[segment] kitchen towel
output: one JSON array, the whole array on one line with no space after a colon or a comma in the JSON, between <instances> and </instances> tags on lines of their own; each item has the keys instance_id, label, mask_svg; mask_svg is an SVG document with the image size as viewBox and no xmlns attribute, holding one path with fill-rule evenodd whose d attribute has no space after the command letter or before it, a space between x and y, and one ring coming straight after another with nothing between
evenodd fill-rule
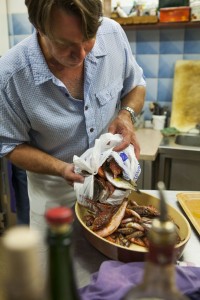
<instances>
[{"instance_id":1,"label":"kitchen towel","mask_svg":"<svg viewBox=\"0 0 200 300\"><path fill-rule=\"evenodd\" d=\"M144 266L143 262L124 263L122 262L109 260L102 263L98 272L92 274L90 283L86 286L79 289L82 300L121 300L126 293L134 286L140 283L143 277ZM176 279L177 285L182 292L186 295L192 300L200 300L200 267L182 266L176 266Z\"/></svg>"}]
</instances>

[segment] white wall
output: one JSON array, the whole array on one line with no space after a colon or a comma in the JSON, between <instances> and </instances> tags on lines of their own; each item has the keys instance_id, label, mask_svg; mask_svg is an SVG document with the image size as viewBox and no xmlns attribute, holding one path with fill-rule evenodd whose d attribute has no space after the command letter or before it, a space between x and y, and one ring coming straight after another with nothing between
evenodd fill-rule
<instances>
[{"instance_id":1,"label":"white wall","mask_svg":"<svg viewBox=\"0 0 200 300\"><path fill-rule=\"evenodd\" d=\"M9 48L8 28L7 13L7 11L6 0L0 0L0 56L4 54Z\"/></svg>"},{"instance_id":2,"label":"white wall","mask_svg":"<svg viewBox=\"0 0 200 300\"><path fill-rule=\"evenodd\" d=\"M8 13L12 14L13 13L26 13L27 11L27 9L25 5L24 0L6 0L7 4L7 7Z\"/></svg>"}]
</instances>

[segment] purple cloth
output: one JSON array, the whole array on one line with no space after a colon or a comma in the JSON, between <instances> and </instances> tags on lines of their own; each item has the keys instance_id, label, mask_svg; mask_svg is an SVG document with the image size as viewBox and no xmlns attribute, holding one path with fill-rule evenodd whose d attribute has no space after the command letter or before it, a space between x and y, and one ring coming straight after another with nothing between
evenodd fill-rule
<instances>
[{"instance_id":1,"label":"purple cloth","mask_svg":"<svg viewBox=\"0 0 200 300\"><path fill-rule=\"evenodd\" d=\"M101 264L99 271L93 274L92 274L90 283L86 286L79 289L81 296L81 300L121 300L130 288L141 282L143 276L144 264L143 262L124 263L117 261L106 261ZM200 300L200 267L190 267L176 266L176 277L177 285L181 291L189 297L189 299L196 300Z\"/></svg>"}]
</instances>

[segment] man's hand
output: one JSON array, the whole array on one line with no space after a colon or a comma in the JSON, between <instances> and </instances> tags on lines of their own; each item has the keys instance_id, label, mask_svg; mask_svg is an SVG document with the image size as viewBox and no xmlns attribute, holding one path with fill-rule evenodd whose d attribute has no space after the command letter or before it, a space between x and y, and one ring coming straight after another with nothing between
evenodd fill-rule
<instances>
[{"instance_id":1,"label":"man's hand","mask_svg":"<svg viewBox=\"0 0 200 300\"><path fill-rule=\"evenodd\" d=\"M11 152L6 156L12 163L21 168L28 171L41 174L45 174L63 177L69 184L73 185L74 182L84 182L84 177L74 172L74 165L70 163L67 163L56 158L42 151L27 144L20 144Z\"/></svg>"},{"instance_id":2,"label":"man's hand","mask_svg":"<svg viewBox=\"0 0 200 300\"><path fill-rule=\"evenodd\" d=\"M62 176L71 186L73 186L74 182L78 182L83 183L84 181L84 177L81 175L74 172L74 165L72 164L65 163L65 165L63 169Z\"/></svg>"},{"instance_id":3,"label":"man's hand","mask_svg":"<svg viewBox=\"0 0 200 300\"><path fill-rule=\"evenodd\" d=\"M125 111L126 110L121 110L118 115L109 126L108 131L109 132L113 134L121 134L123 138L122 142L112 150L119 152L126 148L131 144L134 146L135 154L137 159L139 159L140 151L140 146L137 140L133 124L131 120L129 112Z\"/></svg>"},{"instance_id":4,"label":"man's hand","mask_svg":"<svg viewBox=\"0 0 200 300\"><path fill-rule=\"evenodd\" d=\"M133 123L132 124L131 116L129 112L125 110L120 110L117 117L112 121L108 129L108 132L115 134L121 134L123 138L123 141L117 146L112 150L119 152L120 151L121 151L127 147L131 144L134 146L135 154L137 159L139 159L140 151L140 146L138 141L137 140ZM134 88L122 99L121 100L121 105L122 107L127 106L131 107L137 114L141 111L144 104L145 94L145 86L139 85Z\"/></svg>"}]
</instances>

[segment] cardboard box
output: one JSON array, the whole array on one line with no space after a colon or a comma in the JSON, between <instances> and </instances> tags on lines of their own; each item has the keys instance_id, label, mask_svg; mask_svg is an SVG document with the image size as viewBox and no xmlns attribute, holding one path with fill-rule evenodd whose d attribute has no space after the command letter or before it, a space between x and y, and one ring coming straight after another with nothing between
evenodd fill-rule
<instances>
[{"instance_id":1,"label":"cardboard box","mask_svg":"<svg viewBox=\"0 0 200 300\"><path fill-rule=\"evenodd\" d=\"M182 7L179 7L163 8L160 9L160 16L159 18L160 22L166 23L171 22L188 22L190 19L190 7L186 6Z\"/></svg>"}]
</instances>

